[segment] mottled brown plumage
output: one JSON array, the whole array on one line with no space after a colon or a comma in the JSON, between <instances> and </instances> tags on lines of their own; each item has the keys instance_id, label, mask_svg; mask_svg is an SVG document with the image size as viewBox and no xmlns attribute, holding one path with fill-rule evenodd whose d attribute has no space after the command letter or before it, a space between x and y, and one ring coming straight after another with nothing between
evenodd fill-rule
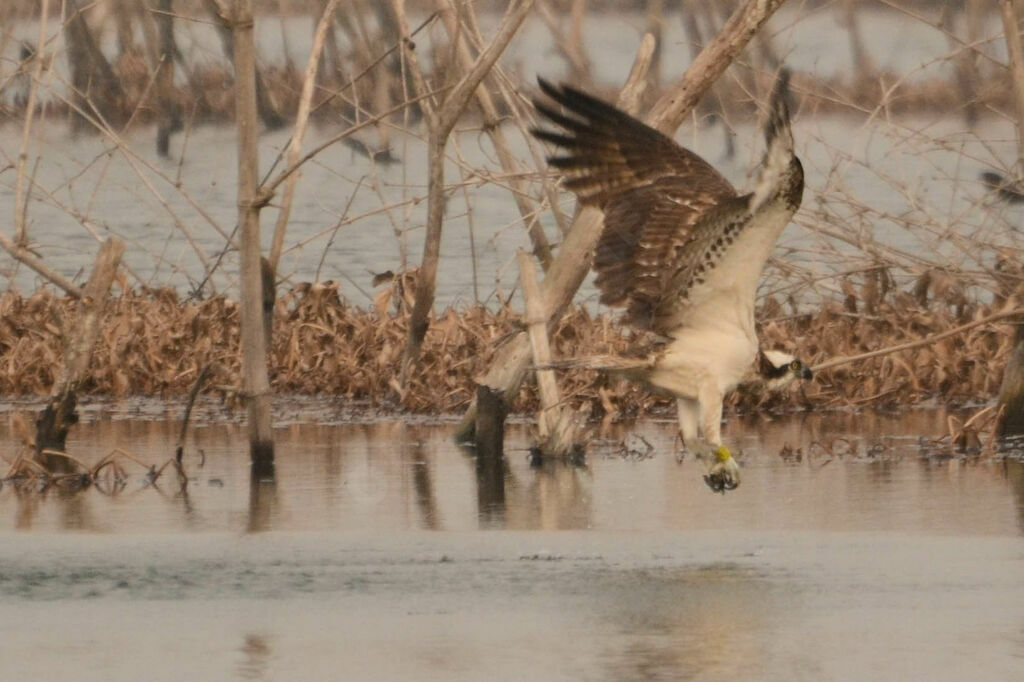
<instances>
[{"instance_id":1,"label":"mottled brown plumage","mask_svg":"<svg viewBox=\"0 0 1024 682\"><path fill-rule=\"evenodd\" d=\"M605 226L593 258L602 304L626 307L626 320L635 326L668 334L685 319L690 289L704 280L767 200L782 198L797 209L803 185L802 169L788 147L794 166L773 174L766 189L771 196L738 195L729 182L708 163L673 140L609 104L568 86L557 87L539 78L541 90L569 113L562 113L542 102L534 102L539 112L563 131L535 129L532 134L559 147L565 154L549 158L549 164L564 173L564 183L582 202L600 207L605 215ZM770 146L779 133L788 135L788 114L786 110L787 76L783 73L773 99L773 112L765 132ZM764 260L749 263L760 273Z\"/></svg>"}]
</instances>

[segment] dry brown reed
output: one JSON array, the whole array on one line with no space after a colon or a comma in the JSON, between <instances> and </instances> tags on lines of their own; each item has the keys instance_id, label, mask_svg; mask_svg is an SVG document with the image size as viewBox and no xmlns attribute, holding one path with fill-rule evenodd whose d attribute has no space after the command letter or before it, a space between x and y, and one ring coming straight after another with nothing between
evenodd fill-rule
<instances>
[{"instance_id":1,"label":"dry brown reed","mask_svg":"<svg viewBox=\"0 0 1024 682\"><path fill-rule=\"evenodd\" d=\"M350 306L339 297L336 283L297 286L277 301L271 362L272 386L277 394L330 394L417 413L446 414L465 409L474 393L474 378L487 369L496 348L524 327L520 313L509 308L446 310L432 321L424 341L421 365L399 393L396 382L408 326L410 299L395 282L380 291L374 311ZM136 395L184 398L204 367L213 367L215 376L207 390L233 402L239 368L239 305L223 296L199 301L181 301L172 290L123 293L110 301L84 394L117 397ZM732 410L881 407L935 403L962 405L992 399L998 391L1002 368L1013 345L1006 320L926 346L828 370L791 391L768 395L742 390L729 401ZM891 290L868 303L860 293L805 314L786 315L781 304L770 298L760 307L762 345L794 351L811 364L924 338L1013 304L1011 300L982 304L916 291ZM26 298L10 292L0 297L0 396L46 395L62 362L61 320L68 319L75 301L42 290ZM640 387L591 372L575 371L559 374L560 392L572 408L591 418L628 419L671 411L670 402ZM627 352L637 341L608 314L596 315L576 306L562 320L551 338L555 358L586 352ZM511 405L517 411L537 410L536 388L530 384Z\"/></svg>"}]
</instances>

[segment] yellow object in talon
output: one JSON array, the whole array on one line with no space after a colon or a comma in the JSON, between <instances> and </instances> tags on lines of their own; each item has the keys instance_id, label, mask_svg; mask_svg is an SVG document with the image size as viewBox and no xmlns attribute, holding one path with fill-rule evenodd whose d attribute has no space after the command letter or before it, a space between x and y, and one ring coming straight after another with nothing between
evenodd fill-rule
<instances>
[{"instance_id":1,"label":"yellow object in talon","mask_svg":"<svg viewBox=\"0 0 1024 682\"><path fill-rule=\"evenodd\" d=\"M721 445L715 452L717 459L721 462L725 462L732 458L731 452L729 450L725 445Z\"/></svg>"}]
</instances>

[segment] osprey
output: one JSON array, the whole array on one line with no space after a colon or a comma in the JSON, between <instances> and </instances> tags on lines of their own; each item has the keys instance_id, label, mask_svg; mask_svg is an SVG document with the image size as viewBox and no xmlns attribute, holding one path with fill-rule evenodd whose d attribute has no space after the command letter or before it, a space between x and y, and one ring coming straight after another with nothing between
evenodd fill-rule
<instances>
[{"instance_id":1,"label":"osprey","mask_svg":"<svg viewBox=\"0 0 1024 682\"><path fill-rule=\"evenodd\" d=\"M555 366L607 370L646 384L676 398L680 432L685 445L709 465L705 481L717 493L738 486L740 469L720 437L723 397L742 383L752 382L777 390L796 378L811 378L810 369L790 354L760 349L755 330L754 310L757 284L773 246L800 204L804 183L802 165L794 153L788 108L788 72L782 70L774 88L765 132L766 150L754 191L741 196L711 165L670 138L607 103L568 86L557 87L539 78L540 90L564 108L564 113L540 101L534 101L537 111L562 130L532 129L532 134L566 152L547 161L564 175L563 184L583 202L603 209L604 227L592 263L603 304L625 307L625 322L666 339L660 347L641 358L600 356L556 362Z\"/></svg>"}]
</instances>

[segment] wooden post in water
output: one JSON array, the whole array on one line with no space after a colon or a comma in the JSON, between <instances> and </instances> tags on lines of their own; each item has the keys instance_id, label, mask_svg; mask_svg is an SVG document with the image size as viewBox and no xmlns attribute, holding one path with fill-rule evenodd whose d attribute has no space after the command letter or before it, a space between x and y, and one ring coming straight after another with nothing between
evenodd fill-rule
<instances>
[{"instance_id":1,"label":"wooden post in water","mask_svg":"<svg viewBox=\"0 0 1024 682\"><path fill-rule=\"evenodd\" d=\"M65 451L66 437L71 426L77 422L76 404L78 386L88 377L93 348L99 335L104 307L125 247L124 243L115 237L102 244L91 276L83 291L74 321L63 330L65 348L63 366L51 392L50 400L36 421L36 460L50 470L59 470L68 464L68 459L44 455L45 450Z\"/></svg>"},{"instance_id":2,"label":"wooden post in water","mask_svg":"<svg viewBox=\"0 0 1024 682\"><path fill-rule=\"evenodd\" d=\"M504 467L503 450L504 428L507 412L507 407L501 392L479 384L477 391L476 434L476 469L478 489L478 505L481 513L490 513L504 507Z\"/></svg>"},{"instance_id":3,"label":"wooden post in water","mask_svg":"<svg viewBox=\"0 0 1024 682\"><path fill-rule=\"evenodd\" d=\"M271 425L271 401L267 362L267 348L264 323L264 292L261 260L259 215L261 206L258 181L256 70L253 31L252 0L233 0L231 18L233 34L236 98L236 119L238 134L238 219L241 230L241 334L243 389L247 405L252 475L254 480L274 478L274 448Z\"/></svg>"}]
</instances>

